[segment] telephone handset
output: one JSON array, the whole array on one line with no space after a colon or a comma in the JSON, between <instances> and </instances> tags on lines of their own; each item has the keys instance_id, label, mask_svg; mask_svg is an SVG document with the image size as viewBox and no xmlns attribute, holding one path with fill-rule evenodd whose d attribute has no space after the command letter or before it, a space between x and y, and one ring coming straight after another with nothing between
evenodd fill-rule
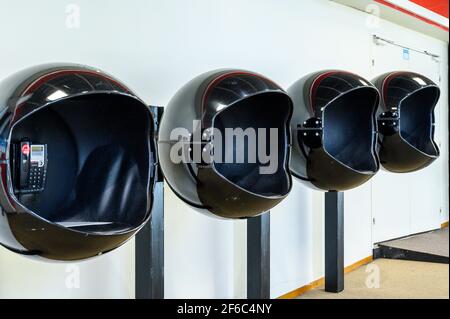
<instances>
[{"instance_id":1,"label":"telephone handset","mask_svg":"<svg viewBox=\"0 0 450 319\"><path fill-rule=\"evenodd\" d=\"M47 164L48 160L47 155L47 144L31 144L31 142L27 140L23 140L18 143L13 144L14 146L14 167L15 191L18 193L37 193L43 191L45 187L46 176L47 172Z\"/></svg>"}]
</instances>

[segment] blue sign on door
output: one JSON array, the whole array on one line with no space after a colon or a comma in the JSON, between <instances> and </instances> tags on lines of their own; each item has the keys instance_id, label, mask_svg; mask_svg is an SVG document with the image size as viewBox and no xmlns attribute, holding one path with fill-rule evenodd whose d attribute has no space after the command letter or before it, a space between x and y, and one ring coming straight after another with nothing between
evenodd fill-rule
<instances>
[{"instance_id":1,"label":"blue sign on door","mask_svg":"<svg viewBox=\"0 0 450 319\"><path fill-rule=\"evenodd\" d=\"M403 48L403 59L405 60L409 60L410 55L409 54L409 49L405 48Z\"/></svg>"}]
</instances>

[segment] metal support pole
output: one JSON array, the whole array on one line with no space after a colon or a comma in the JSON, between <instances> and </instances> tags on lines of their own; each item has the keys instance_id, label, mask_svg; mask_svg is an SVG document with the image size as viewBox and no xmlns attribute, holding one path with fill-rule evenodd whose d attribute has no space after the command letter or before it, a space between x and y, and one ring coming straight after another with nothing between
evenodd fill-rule
<instances>
[{"instance_id":1,"label":"metal support pole","mask_svg":"<svg viewBox=\"0 0 450 319\"><path fill-rule=\"evenodd\" d=\"M135 243L135 295L136 299L164 299L164 193L163 182L157 182L155 186L153 207L151 219L136 236Z\"/></svg>"},{"instance_id":2,"label":"metal support pole","mask_svg":"<svg viewBox=\"0 0 450 319\"><path fill-rule=\"evenodd\" d=\"M262 215L247 220L247 299L270 299L270 213L268 211Z\"/></svg>"},{"instance_id":3,"label":"metal support pole","mask_svg":"<svg viewBox=\"0 0 450 319\"><path fill-rule=\"evenodd\" d=\"M135 299L164 299L164 180L161 170L158 169L156 175L156 182L153 195L153 205L151 218L135 237ZM151 106L154 116L155 137L157 136L158 128L163 111L162 107Z\"/></svg>"},{"instance_id":4,"label":"metal support pole","mask_svg":"<svg viewBox=\"0 0 450 319\"><path fill-rule=\"evenodd\" d=\"M325 291L337 293L344 290L344 193L342 192L331 191L325 193Z\"/></svg>"}]
</instances>

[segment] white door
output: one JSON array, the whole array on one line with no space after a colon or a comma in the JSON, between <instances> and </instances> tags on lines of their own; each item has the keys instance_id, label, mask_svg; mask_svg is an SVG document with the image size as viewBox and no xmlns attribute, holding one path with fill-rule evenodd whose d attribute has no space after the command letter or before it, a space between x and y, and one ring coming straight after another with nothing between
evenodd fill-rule
<instances>
[{"instance_id":1,"label":"white door","mask_svg":"<svg viewBox=\"0 0 450 319\"><path fill-rule=\"evenodd\" d=\"M440 219L439 211L441 204L442 168L441 161L437 160L431 166L418 172L402 174L387 172L382 169L372 180L372 215L373 219L372 232L372 241L375 243L415 233L438 228ZM428 77L439 84L439 64L429 56L422 53L418 53L410 50L406 51L401 47L383 42L373 43L373 75L377 76L390 71L415 71ZM441 135L439 130L436 134L435 140L439 142ZM436 111L436 120L440 121L438 106Z\"/></svg>"},{"instance_id":2,"label":"white door","mask_svg":"<svg viewBox=\"0 0 450 319\"><path fill-rule=\"evenodd\" d=\"M438 228L440 227L440 213L442 202L442 182L443 178L442 171L443 160L446 156L441 156L428 167L417 172L411 173L411 233L416 233ZM422 53L410 52L410 70L426 76L439 85L440 81L440 66L438 60ZM441 118L441 105L440 100L435 109L435 120L436 124L434 140L442 150L442 131L441 129L444 119Z\"/></svg>"}]
</instances>

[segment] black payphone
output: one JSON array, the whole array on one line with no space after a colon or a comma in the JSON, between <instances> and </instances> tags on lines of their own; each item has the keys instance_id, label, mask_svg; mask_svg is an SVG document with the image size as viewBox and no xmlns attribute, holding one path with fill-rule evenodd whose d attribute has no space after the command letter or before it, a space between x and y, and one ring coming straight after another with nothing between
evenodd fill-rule
<instances>
[{"instance_id":1,"label":"black payphone","mask_svg":"<svg viewBox=\"0 0 450 319\"><path fill-rule=\"evenodd\" d=\"M47 144L33 144L28 140L26 139L12 145L14 154L13 158L14 174L15 194L35 193L44 191L47 171Z\"/></svg>"}]
</instances>

